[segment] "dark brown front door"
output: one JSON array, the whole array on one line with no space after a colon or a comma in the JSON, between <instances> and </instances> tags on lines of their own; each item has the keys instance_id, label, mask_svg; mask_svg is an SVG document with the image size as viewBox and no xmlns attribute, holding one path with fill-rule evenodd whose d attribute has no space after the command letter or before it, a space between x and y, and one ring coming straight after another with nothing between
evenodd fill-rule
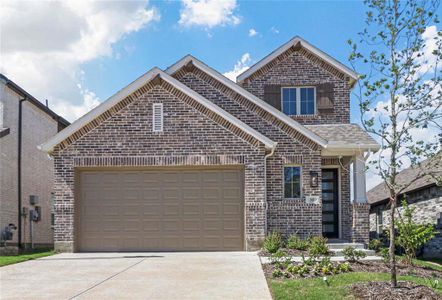
<instances>
[{"instance_id":1,"label":"dark brown front door","mask_svg":"<svg viewBox=\"0 0 442 300\"><path fill-rule=\"evenodd\" d=\"M322 172L322 221L323 235L328 238L339 238L339 218L338 187L338 169L323 169Z\"/></svg>"}]
</instances>

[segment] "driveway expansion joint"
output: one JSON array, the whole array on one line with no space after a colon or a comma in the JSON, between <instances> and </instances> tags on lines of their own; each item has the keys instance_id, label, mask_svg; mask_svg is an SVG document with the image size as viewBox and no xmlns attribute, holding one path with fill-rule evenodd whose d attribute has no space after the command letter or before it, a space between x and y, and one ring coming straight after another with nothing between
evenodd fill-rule
<instances>
[{"instance_id":1,"label":"driveway expansion joint","mask_svg":"<svg viewBox=\"0 0 442 300\"><path fill-rule=\"evenodd\" d=\"M89 291L110 280L132 268L144 261L146 259L143 259L139 261L114 274L97 283L90 287L82 291L70 298L68 299L70 300L75 299L78 297L79 297Z\"/></svg>"}]
</instances>

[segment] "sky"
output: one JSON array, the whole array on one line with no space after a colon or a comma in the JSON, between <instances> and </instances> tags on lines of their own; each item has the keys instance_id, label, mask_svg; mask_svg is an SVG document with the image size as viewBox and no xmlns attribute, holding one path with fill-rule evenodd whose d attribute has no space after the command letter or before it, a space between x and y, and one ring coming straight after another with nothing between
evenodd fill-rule
<instances>
[{"instance_id":1,"label":"sky","mask_svg":"<svg viewBox=\"0 0 442 300\"><path fill-rule=\"evenodd\" d=\"M4 0L0 2L0 72L42 101L48 99L50 108L72 122L155 66L165 69L187 54L191 54L232 79L269 53L295 36L300 36L346 65L350 49L346 41L350 38L355 39L364 26L365 8L362 1L238 1L234 0L130 1L109 1L93 2L80 0L57 2ZM351 122L359 123L358 102L352 97ZM368 176L368 187L372 187L380 179Z\"/></svg>"}]
</instances>

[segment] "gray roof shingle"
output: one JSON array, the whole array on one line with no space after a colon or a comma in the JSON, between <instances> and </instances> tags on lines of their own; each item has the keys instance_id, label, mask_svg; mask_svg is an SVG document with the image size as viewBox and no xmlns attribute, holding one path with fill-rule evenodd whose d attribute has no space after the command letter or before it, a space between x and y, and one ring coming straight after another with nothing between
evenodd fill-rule
<instances>
[{"instance_id":1,"label":"gray roof shingle","mask_svg":"<svg viewBox=\"0 0 442 300\"><path fill-rule=\"evenodd\" d=\"M344 146L352 146L356 147L360 146L366 148L370 148L370 146L377 149L378 145L377 142L366 132L357 124L328 124L324 125L305 125L305 127L312 131L316 134L329 142L329 144L338 144Z\"/></svg>"},{"instance_id":2,"label":"gray roof shingle","mask_svg":"<svg viewBox=\"0 0 442 300\"><path fill-rule=\"evenodd\" d=\"M429 175L416 179L421 173L422 170L425 170L427 174L429 172L436 176L442 176L442 153L430 159L422 162L420 166L410 167L401 171L396 178L398 184L403 185L410 184L403 192L402 194L416 190L427 186L436 184L436 180L433 176ZM389 193L384 181L367 192L368 203L373 204L384 201L389 198Z\"/></svg>"}]
</instances>

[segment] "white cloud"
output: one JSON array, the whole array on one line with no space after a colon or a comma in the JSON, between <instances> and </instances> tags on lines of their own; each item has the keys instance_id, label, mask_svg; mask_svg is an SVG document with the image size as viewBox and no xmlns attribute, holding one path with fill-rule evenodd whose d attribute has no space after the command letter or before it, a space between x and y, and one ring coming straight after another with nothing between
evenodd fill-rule
<instances>
[{"instance_id":1,"label":"white cloud","mask_svg":"<svg viewBox=\"0 0 442 300\"><path fill-rule=\"evenodd\" d=\"M102 57L113 57L112 45L122 39L125 35L139 30L151 22L159 20L159 13L153 8L148 7L146 2L101 2L79 1L49 2L28 2L24 3L19 1L2 1L0 12L0 25L2 29L0 48L2 59L0 63L0 71L39 99L49 99L51 107L58 113L70 120L74 120L99 103L99 99L82 84L81 64Z\"/></svg>"},{"instance_id":2,"label":"white cloud","mask_svg":"<svg viewBox=\"0 0 442 300\"><path fill-rule=\"evenodd\" d=\"M234 66L233 70L224 73L223 75L235 82L236 82L236 77L240 74L247 70L250 66L251 60L250 53L246 53L242 55L241 59L236 62Z\"/></svg>"},{"instance_id":3,"label":"white cloud","mask_svg":"<svg viewBox=\"0 0 442 300\"><path fill-rule=\"evenodd\" d=\"M279 34L281 32L275 27L273 25L270 29L271 32L275 34Z\"/></svg>"},{"instance_id":4,"label":"white cloud","mask_svg":"<svg viewBox=\"0 0 442 300\"><path fill-rule=\"evenodd\" d=\"M239 24L241 20L239 15L235 14L235 10L237 9L237 4L236 0L182 0L182 7L180 14L179 24L182 26L187 27L195 25L210 28L220 25L222 26L227 25L235 25Z\"/></svg>"},{"instance_id":5,"label":"white cloud","mask_svg":"<svg viewBox=\"0 0 442 300\"><path fill-rule=\"evenodd\" d=\"M252 27L249 31L248 35L250 36L248 37L253 37L257 35L259 33L253 28Z\"/></svg>"},{"instance_id":6,"label":"white cloud","mask_svg":"<svg viewBox=\"0 0 442 300\"><path fill-rule=\"evenodd\" d=\"M433 69L435 65L437 60L437 56L432 53L438 49L437 39L438 35L438 31L436 25L434 25L426 28L426 29L422 35L422 38L425 45L423 49L423 55L415 59L421 64L420 73L423 74ZM439 63L439 68L441 67Z\"/></svg>"},{"instance_id":7,"label":"white cloud","mask_svg":"<svg viewBox=\"0 0 442 300\"><path fill-rule=\"evenodd\" d=\"M432 101L422 110L427 112L432 111L440 105L440 95L442 92L442 86L440 82L425 80L426 77L424 73L435 66L436 60L433 51L437 49L437 44L434 38L438 35L436 26L429 26L422 35L425 45L422 57L416 58L421 65L420 75L424 78L423 83L429 85L431 91L429 95L432 97ZM427 128L410 128L410 134L413 140L402 145L399 155L404 154L408 146L419 141L424 141L428 143L437 143L439 140L440 128L430 123ZM367 118L373 117L376 122L382 121L385 124L390 124L389 117L391 110L391 105L389 99L378 100L371 110L367 112ZM383 181L373 165L369 165L370 167L367 173L367 191ZM381 150L371 156L369 160L380 161L383 169L387 168L386 162L388 161L392 153L388 149L383 151ZM412 111L409 116L407 109L398 114L398 127L400 128L409 126L407 119L410 116L415 118L420 111ZM401 170L409 167L411 163L408 157L403 157L399 159L402 164ZM407 103L408 99L403 95L399 95L397 105L403 105ZM387 126L387 130L392 126ZM382 142L379 138L377 142Z\"/></svg>"}]
</instances>

